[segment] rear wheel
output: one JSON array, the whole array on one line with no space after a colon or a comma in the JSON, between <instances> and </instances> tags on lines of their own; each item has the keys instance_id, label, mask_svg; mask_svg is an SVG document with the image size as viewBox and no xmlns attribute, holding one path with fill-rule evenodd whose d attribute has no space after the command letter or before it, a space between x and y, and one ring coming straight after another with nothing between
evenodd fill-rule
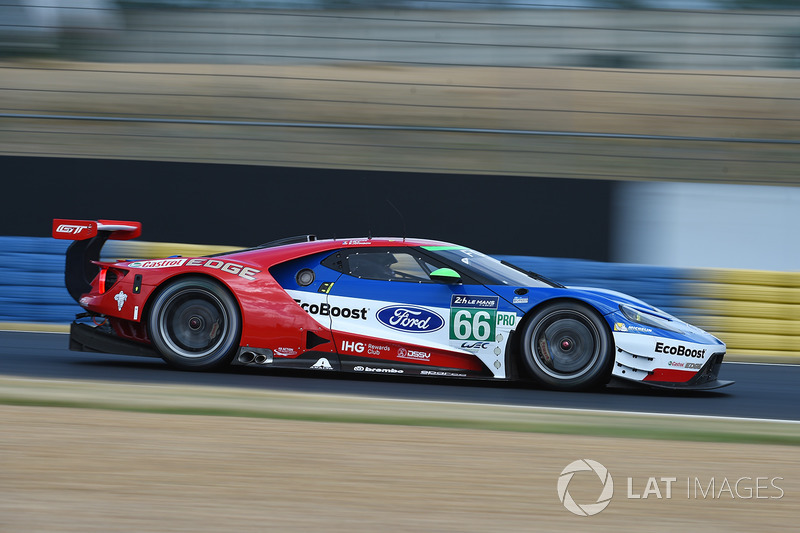
<instances>
[{"instance_id":1,"label":"rear wheel","mask_svg":"<svg viewBox=\"0 0 800 533\"><path fill-rule=\"evenodd\" d=\"M549 388L561 390L585 390L606 384L613 358L613 340L603 319L589 306L576 302L559 302L547 306L537 311L526 324L521 335L521 353L524 365L532 377L541 384Z\"/></svg>"},{"instance_id":2,"label":"rear wheel","mask_svg":"<svg viewBox=\"0 0 800 533\"><path fill-rule=\"evenodd\" d=\"M166 361L176 367L184 369L206 370L215 368L229 362L237 350L241 331L241 320L237 302L229 291L217 282L209 279L192 277L180 279L172 283L156 296L148 317L148 330L153 343Z\"/></svg>"}]
</instances>

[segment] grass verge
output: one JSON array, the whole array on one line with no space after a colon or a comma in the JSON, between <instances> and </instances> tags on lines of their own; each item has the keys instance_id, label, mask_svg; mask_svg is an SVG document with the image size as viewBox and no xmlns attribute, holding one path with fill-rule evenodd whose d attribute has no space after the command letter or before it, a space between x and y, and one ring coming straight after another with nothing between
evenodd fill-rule
<instances>
[{"instance_id":1,"label":"grass verge","mask_svg":"<svg viewBox=\"0 0 800 533\"><path fill-rule=\"evenodd\" d=\"M470 404L366 397L250 390L221 387L139 385L109 382L63 381L0 377L0 404L25 406L64 407L169 414L259 418L323 422L380 424L501 431L706 442L720 442L800 446L800 423L775 421L685 416L598 412L506 405Z\"/></svg>"}]
</instances>

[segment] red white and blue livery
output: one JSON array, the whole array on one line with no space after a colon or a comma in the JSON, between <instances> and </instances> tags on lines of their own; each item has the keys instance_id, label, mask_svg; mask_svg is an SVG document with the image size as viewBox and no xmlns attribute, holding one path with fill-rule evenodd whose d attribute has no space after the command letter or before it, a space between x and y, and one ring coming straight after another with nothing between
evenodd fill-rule
<instances>
[{"instance_id":1,"label":"red white and blue livery","mask_svg":"<svg viewBox=\"0 0 800 533\"><path fill-rule=\"evenodd\" d=\"M290 238L239 251L209 256L99 262L100 250L107 239L132 239L142 232L138 222L54 220L53 237L75 240L67 252L66 281L69 292L86 311L71 325L71 349L159 357L178 369L213 370L227 364L369 374L522 380L553 389L584 390L603 386L612 381L674 389L713 389L732 383L716 379L727 347L712 335L626 294L596 288L568 287L463 246L430 240L398 238L320 239L310 236Z\"/></svg>"}]
</instances>

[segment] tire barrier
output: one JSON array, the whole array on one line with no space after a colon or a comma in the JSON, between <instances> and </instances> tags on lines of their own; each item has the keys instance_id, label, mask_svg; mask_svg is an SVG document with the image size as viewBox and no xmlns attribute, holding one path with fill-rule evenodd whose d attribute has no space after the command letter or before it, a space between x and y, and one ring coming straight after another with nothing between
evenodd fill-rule
<instances>
[{"instance_id":1,"label":"tire barrier","mask_svg":"<svg viewBox=\"0 0 800 533\"><path fill-rule=\"evenodd\" d=\"M497 257L570 286L591 286L620 291L641 299L707 330L726 342L729 354L771 357L800 356L800 272L782 272L718 269L688 269L642 265L597 262L586 260L502 255ZM69 242L48 238L0 237L0 323L67 325L82 310L70 297L64 285L64 259ZM110 241L103 250L103 260L160 258L171 255L202 256L236 249L235 247L134 241Z\"/></svg>"},{"instance_id":2,"label":"tire barrier","mask_svg":"<svg viewBox=\"0 0 800 533\"><path fill-rule=\"evenodd\" d=\"M686 302L696 313L695 324L712 332L727 343L729 353L771 357L800 356L800 272L784 272L722 269L696 270L694 280L685 291L692 296Z\"/></svg>"},{"instance_id":3,"label":"tire barrier","mask_svg":"<svg viewBox=\"0 0 800 533\"><path fill-rule=\"evenodd\" d=\"M64 270L65 254L70 242L46 238L20 237L0 237L0 323L23 323L68 324L76 314L83 311L68 294L64 280ZM195 256L212 254L237 249L233 247L132 241L110 241L103 249L103 260L132 259L145 259L177 255Z\"/></svg>"},{"instance_id":4,"label":"tire barrier","mask_svg":"<svg viewBox=\"0 0 800 533\"><path fill-rule=\"evenodd\" d=\"M61 323L66 323L81 309L70 297L64 285L64 255L70 243L47 238L0 237L0 322Z\"/></svg>"},{"instance_id":5,"label":"tire barrier","mask_svg":"<svg viewBox=\"0 0 800 533\"><path fill-rule=\"evenodd\" d=\"M690 310L685 304L685 285L692 275L689 269L632 264L608 263L583 260L518 256L496 256L524 269L538 273L568 286L577 286L598 287L622 292L638 298L680 318L684 318Z\"/></svg>"}]
</instances>

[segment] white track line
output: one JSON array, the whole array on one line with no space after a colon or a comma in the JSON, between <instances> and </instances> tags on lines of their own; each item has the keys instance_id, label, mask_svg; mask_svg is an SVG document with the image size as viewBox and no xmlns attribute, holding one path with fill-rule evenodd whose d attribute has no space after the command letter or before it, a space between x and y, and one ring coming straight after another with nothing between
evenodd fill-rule
<instances>
[{"instance_id":1,"label":"white track line","mask_svg":"<svg viewBox=\"0 0 800 533\"><path fill-rule=\"evenodd\" d=\"M607 410L576 408L516 405L510 404L499 404L468 402L455 402L435 400L400 399L382 398L385 400L414 403L431 403L447 405L458 405L476 407L495 407L539 411L558 411L574 413L617 415L634 415L658 417L712 420L763 422L775 422L793 424L800 424L800 420L720 416L712 415L698 415L674 413L645 412L618 410ZM381 398L350 396L341 396L345 398L366 398L372 400L381 400Z\"/></svg>"},{"instance_id":2,"label":"white track line","mask_svg":"<svg viewBox=\"0 0 800 533\"><path fill-rule=\"evenodd\" d=\"M39 330L24 330L8 329L4 329L0 328L0 332L7 333L40 333L55 334L68 335L70 331L61 331Z\"/></svg>"},{"instance_id":3,"label":"white track line","mask_svg":"<svg viewBox=\"0 0 800 533\"><path fill-rule=\"evenodd\" d=\"M723 361L723 364L734 364L749 365L772 366L780 366L789 367L800 368L800 364L784 363L776 363L756 362L734 361Z\"/></svg>"}]
</instances>

